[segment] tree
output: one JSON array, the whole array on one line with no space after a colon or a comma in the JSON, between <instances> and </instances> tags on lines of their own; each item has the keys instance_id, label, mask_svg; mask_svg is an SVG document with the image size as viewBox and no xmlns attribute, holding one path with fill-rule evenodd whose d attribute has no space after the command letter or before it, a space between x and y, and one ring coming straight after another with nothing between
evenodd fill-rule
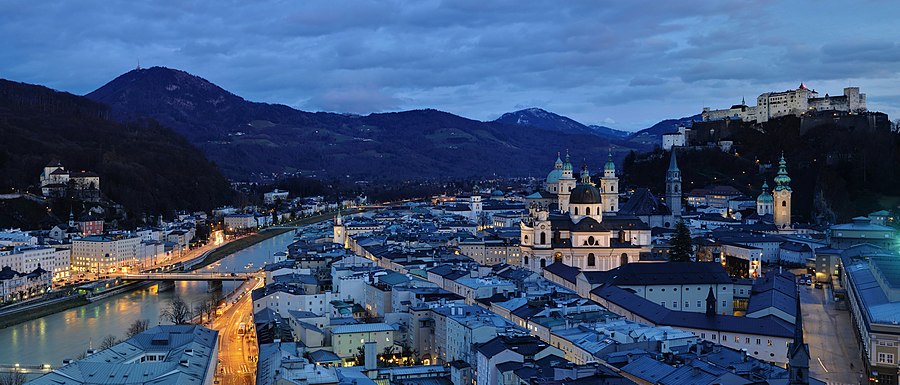
<instances>
[{"instance_id":1,"label":"tree","mask_svg":"<svg viewBox=\"0 0 900 385\"><path fill-rule=\"evenodd\" d=\"M669 260L673 262L690 262L693 254L693 249L692 242L689 230L682 220L676 224L675 233L671 241L671 247L669 255Z\"/></svg>"},{"instance_id":2,"label":"tree","mask_svg":"<svg viewBox=\"0 0 900 385\"><path fill-rule=\"evenodd\" d=\"M148 329L149 327L149 320L145 319L136 320L131 324L126 332L126 338L130 338Z\"/></svg>"},{"instance_id":3,"label":"tree","mask_svg":"<svg viewBox=\"0 0 900 385\"><path fill-rule=\"evenodd\" d=\"M101 342L98 346L100 350L105 350L110 348L114 346L119 343L119 339L112 335L106 335Z\"/></svg>"},{"instance_id":4,"label":"tree","mask_svg":"<svg viewBox=\"0 0 900 385\"><path fill-rule=\"evenodd\" d=\"M171 304L160 313L160 320L172 323L177 325L188 324L191 319L191 310L189 305L179 297L174 297Z\"/></svg>"},{"instance_id":5,"label":"tree","mask_svg":"<svg viewBox=\"0 0 900 385\"><path fill-rule=\"evenodd\" d=\"M26 381L26 377L23 373L16 371L17 372L6 373L0 376L0 385L23 385Z\"/></svg>"}]
</instances>

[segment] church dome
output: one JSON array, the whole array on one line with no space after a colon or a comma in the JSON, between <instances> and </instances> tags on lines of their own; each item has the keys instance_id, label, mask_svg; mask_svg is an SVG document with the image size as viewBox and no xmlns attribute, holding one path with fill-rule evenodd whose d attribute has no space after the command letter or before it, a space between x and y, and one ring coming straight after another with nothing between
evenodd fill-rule
<instances>
[{"instance_id":1,"label":"church dome","mask_svg":"<svg viewBox=\"0 0 900 385\"><path fill-rule=\"evenodd\" d=\"M601 204L601 197L599 189L592 185L581 183L571 191L569 203L572 204Z\"/></svg>"},{"instance_id":2,"label":"church dome","mask_svg":"<svg viewBox=\"0 0 900 385\"><path fill-rule=\"evenodd\" d=\"M547 184L548 183L557 183L562 176L562 170L560 169L553 169L548 175L546 179Z\"/></svg>"},{"instance_id":3,"label":"church dome","mask_svg":"<svg viewBox=\"0 0 900 385\"><path fill-rule=\"evenodd\" d=\"M774 199L772 195L770 194L768 190L768 185L765 181L762 187L762 193L758 196L757 201L757 202L762 203L773 203Z\"/></svg>"}]
</instances>

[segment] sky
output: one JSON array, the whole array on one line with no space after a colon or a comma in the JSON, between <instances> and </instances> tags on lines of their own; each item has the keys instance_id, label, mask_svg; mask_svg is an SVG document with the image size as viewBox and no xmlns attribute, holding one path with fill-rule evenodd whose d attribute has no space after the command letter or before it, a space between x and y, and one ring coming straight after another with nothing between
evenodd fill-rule
<instances>
[{"instance_id":1,"label":"sky","mask_svg":"<svg viewBox=\"0 0 900 385\"><path fill-rule=\"evenodd\" d=\"M694 115L704 107L725 108L746 98L750 105L761 92L795 89L802 82L822 94L841 94L844 86L858 86L867 96L869 109L886 112L895 120L900 114L900 4L894 1L724 1L688 0L670 1L418 0L414 1L318 0L288 1L24 1L0 0L0 78L42 85L76 94L85 94L139 65L177 68L202 77L248 100L283 104L309 111L326 111L364 114L431 107L479 120L493 120L505 112L536 106L586 123L636 131L663 119Z\"/></svg>"}]
</instances>

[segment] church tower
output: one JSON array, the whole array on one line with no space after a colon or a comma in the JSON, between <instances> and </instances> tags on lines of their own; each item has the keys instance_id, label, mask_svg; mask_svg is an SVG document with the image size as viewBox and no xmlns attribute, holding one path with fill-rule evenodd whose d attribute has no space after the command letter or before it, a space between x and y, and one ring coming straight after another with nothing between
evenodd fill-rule
<instances>
[{"instance_id":1,"label":"church tower","mask_svg":"<svg viewBox=\"0 0 900 385\"><path fill-rule=\"evenodd\" d=\"M774 212L774 199L769 190L768 183L764 181L761 194L757 197L757 213L759 216L768 215L772 215Z\"/></svg>"},{"instance_id":2,"label":"church tower","mask_svg":"<svg viewBox=\"0 0 900 385\"><path fill-rule=\"evenodd\" d=\"M567 152L564 163L562 167L562 173L559 182L558 203L560 212L566 212L569 210L569 206L571 191L576 187L576 180L573 175L573 169L568 152Z\"/></svg>"},{"instance_id":3,"label":"church tower","mask_svg":"<svg viewBox=\"0 0 900 385\"><path fill-rule=\"evenodd\" d=\"M786 167L786 163L783 152L779 162L779 170L774 180L776 184L773 195L775 207L774 208L774 223L778 229L791 228L791 198L792 190L790 186L791 179L788 175Z\"/></svg>"},{"instance_id":4,"label":"church tower","mask_svg":"<svg viewBox=\"0 0 900 385\"><path fill-rule=\"evenodd\" d=\"M797 295L795 324L793 340L788 347L788 355L789 385L809 385L809 365L810 355L808 345L804 343L802 324L802 315L800 303L800 294L798 289Z\"/></svg>"},{"instance_id":5,"label":"church tower","mask_svg":"<svg viewBox=\"0 0 900 385\"><path fill-rule=\"evenodd\" d=\"M682 178L677 163L675 151L674 148L671 152L670 164L666 176L666 203L676 220L682 216Z\"/></svg>"},{"instance_id":6,"label":"church tower","mask_svg":"<svg viewBox=\"0 0 900 385\"><path fill-rule=\"evenodd\" d=\"M614 215L619 210L618 199L618 179L616 175L616 167L610 150L607 161L604 167L604 172L600 182L600 187L603 205L603 210L605 215Z\"/></svg>"},{"instance_id":7,"label":"church tower","mask_svg":"<svg viewBox=\"0 0 900 385\"><path fill-rule=\"evenodd\" d=\"M333 243L339 244L346 248L346 228L344 226L339 204L337 214L334 220L333 231Z\"/></svg>"}]
</instances>

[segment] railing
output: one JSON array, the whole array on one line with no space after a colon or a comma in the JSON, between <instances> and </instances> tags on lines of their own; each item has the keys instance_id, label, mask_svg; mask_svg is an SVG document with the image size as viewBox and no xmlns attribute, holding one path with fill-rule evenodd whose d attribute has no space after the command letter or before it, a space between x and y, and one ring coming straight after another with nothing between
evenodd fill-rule
<instances>
[{"instance_id":1,"label":"railing","mask_svg":"<svg viewBox=\"0 0 900 385\"><path fill-rule=\"evenodd\" d=\"M253 274L239 273L153 273L151 274L127 274L120 276L121 279L126 280L209 280L228 280L233 281L250 279Z\"/></svg>"}]
</instances>

